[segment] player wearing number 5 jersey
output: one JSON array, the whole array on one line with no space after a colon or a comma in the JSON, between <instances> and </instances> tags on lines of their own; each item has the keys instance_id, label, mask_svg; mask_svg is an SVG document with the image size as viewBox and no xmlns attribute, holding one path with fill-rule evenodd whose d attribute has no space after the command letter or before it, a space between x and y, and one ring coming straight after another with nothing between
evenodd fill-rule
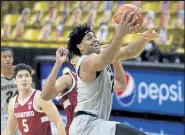
<instances>
[{"instance_id":1,"label":"player wearing number 5 jersey","mask_svg":"<svg viewBox=\"0 0 185 135\"><path fill-rule=\"evenodd\" d=\"M58 135L63 135L65 134L64 125L58 111L56 107L51 100L47 101L42 100L40 96L40 91L35 90L31 87L32 81L31 73L32 69L30 66L21 63L15 66L14 71L15 83L16 83L19 94L10 100L8 107L8 117L7 126L4 132L3 131L3 135L14 135L17 125L23 135L52 135L51 129L50 120L53 121L57 128Z\"/></svg>"},{"instance_id":2,"label":"player wearing number 5 jersey","mask_svg":"<svg viewBox=\"0 0 185 135\"><path fill-rule=\"evenodd\" d=\"M5 130L6 125L8 117L8 104L11 98L13 98L17 93L17 89L15 84L14 81L13 74L14 76L13 67L13 60L14 62L13 55L13 50L9 48L1 48L1 132ZM16 135L20 135L20 132L18 131L16 131Z\"/></svg>"}]
</instances>

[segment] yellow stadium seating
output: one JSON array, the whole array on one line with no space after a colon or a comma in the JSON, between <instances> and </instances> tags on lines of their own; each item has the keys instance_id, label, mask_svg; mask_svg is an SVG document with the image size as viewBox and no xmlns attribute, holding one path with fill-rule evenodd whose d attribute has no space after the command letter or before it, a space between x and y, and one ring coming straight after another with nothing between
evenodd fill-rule
<instances>
[{"instance_id":1,"label":"yellow stadium seating","mask_svg":"<svg viewBox=\"0 0 185 135\"><path fill-rule=\"evenodd\" d=\"M26 29L23 39L28 40L33 40L34 41L38 39L39 31L38 29L28 29L27 31Z\"/></svg>"},{"instance_id":2,"label":"yellow stadium seating","mask_svg":"<svg viewBox=\"0 0 185 135\"><path fill-rule=\"evenodd\" d=\"M176 13L177 11L177 1L170 1L169 10L171 13Z\"/></svg>"},{"instance_id":3,"label":"yellow stadium seating","mask_svg":"<svg viewBox=\"0 0 185 135\"><path fill-rule=\"evenodd\" d=\"M17 21L19 17L19 15L15 14L8 14L4 16L3 20L3 24L5 24L16 25L17 23Z\"/></svg>"},{"instance_id":4,"label":"yellow stadium seating","mask_svg":"<svg viewBox=\"0 0 185 135\"><path fill-rule=\"evenodd\" d=\"M36 2L34 6L34 9L32 10L37 11L44 11L44 12L48 10L48 2L41 1L43 2Z\"/></svg>"},{"instance_id":5,"label":"yellow stadium seating","mask_svg":"<svg viewBox=\"0 0 185 135\"><path fill-rule=\"evenodd\" d=\"M161 11L159 9L160 5L159 7L160 3L158 2L143 2L141 6L143 12L148 12L146 11L152 10L156 13L159 13Z\"/></svg>"},{"instance_id":6,"label":"yellow stadium seating","mask_svg":"<svg viewBox=\"0 0 185 135\"><path fill-rule=\"evenodd\" d=\"M128 34L123 38L123 42L121 43L126 44L127 44L134 41L138 38L138 34Z\"/></svg>"},{"instance_id":7,"label":"yellow stadium seating","mask_svg":"<svg viewBox=\"0 0 185 135\"><path fill-rule=\"evenodd\" d=\"M175 51L178 53L184 53L184 48L179 48Z\"/></svg>"}]
</instances>

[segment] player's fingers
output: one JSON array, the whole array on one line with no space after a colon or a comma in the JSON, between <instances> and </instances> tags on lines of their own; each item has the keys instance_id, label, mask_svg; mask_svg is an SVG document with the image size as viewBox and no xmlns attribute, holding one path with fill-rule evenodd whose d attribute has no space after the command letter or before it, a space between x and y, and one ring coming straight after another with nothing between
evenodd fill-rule
<instances>
[{"instance_id":1,"label":"player's fingers","mask_svg":"<svg viewBox=\"0 0 185 135\"><path fill-rule=\"evenodd\" d=\"M163 36L159 35L155 35L155 37L158 37L163 38Z\"/></svg>"},{"instance_id":2,"label":"player's fingers","mask_svg":"<svg viewBox=\"0 0 185 135\"><path fill-rule=\"evenodd\" d=\"M135 17L131 22L127 24L128 27L133 26L136 22L138 18L139 17Z\"/></svg>"},{"instance_id":3,"label":"player's fingers","mask_svg":"<svg viewBox=\"0 0 185 135\"><path fill-rule=\"evenodd\" d=\"M146 34L142 33L136 33L140 36L144 36Z\"/></svg>"},{"instance_id":4,"label":"player's fingers","mask_svg":"<svg viewBox=\"0 0 185 135\"><path fill-rule=\"evenodd\" d=\"M124 23L126 26L130 21L131 19L134 14L134 12L132 12L127 16L126 17L126 21Z\"/></svg>"},{"instance_id":5,"label":"player's fingers","mask_svg":"<svg viewBox=\"0 0 185 135\"><path fill-rule=\"evenodd\" d=\"M148 28L147 32L150 33L152 32L152 29L150 28Z\"/></svg>"},{"instance_id":6,"label":"player's fingers","mask_svg":"<svg viewBox=\"0 0 185 135\"><path fill-rule=\"evenodd\" d=\"M126 17L126 13L123 13L121 17L121 19L120 23L124 24L124 22Z\"/></svg>"},{"instance_id":7,"label":"player's fingers","mask_svg":"<svg viewBox=\"0 0 185 135\"><path fill-rule=\"evenodd\" d=\"M138 29L139 25L139 24L134 25L136 26L132 26L128 29L130 30L134 30Z\"/></svg>"},{"instance_id":8,"label":"player's fingers","mask_svg":"<svg viewBox=\"0 0 185 135\"><path fill-rule=\"evenodd\" d=\"M138 24L137 23L135 30L135 32L138 32L141 28L142 27Z\"/></svg>"}]
</instances>

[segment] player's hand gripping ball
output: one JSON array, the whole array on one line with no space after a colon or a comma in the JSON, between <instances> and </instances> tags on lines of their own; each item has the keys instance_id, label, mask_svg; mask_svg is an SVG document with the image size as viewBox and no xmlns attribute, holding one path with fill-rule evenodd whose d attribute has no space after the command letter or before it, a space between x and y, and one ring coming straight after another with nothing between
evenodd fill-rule
<instances>
[{"instance_id":1,"label":"player's hand gripping ball","mask_svg":"<svg viewBox=\"0 0 185 135\"><path fill-rule=\"evenodd\" d=\"M127 17L131 12L135 12L136 13L135 16L132 17L132 19L137 16L138 18L136 22L137 23L133 25L139 24L140 28L142 26L143 22L143 14L140 8L136 7L135 5L129 4L125 4L121 6L116 10L116 11L113 17L114 22L118 24L120 23L123 12L124 14L125 12Z\"/></svg>"}]
</instances>

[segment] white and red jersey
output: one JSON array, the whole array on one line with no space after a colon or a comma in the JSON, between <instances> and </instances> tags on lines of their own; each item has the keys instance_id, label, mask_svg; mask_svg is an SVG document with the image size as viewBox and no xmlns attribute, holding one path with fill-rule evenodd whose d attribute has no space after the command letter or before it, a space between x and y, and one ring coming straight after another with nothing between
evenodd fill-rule
<instances>
[{"instance_id":1,"label":"white and red jersey","mask_svg":"<svg viewBox=\"0 0 185 135\"><path fill-rule=\"evenodd\" d=\"M40 110L37 109L35 105L35 98L38 91L37 90L33 90L33 91L30 95L25 101L26 102L22 103L19 100L19 96L14 97L13 102L13 110L18 123L18 126L22 135L52 135L51 129L50 122L48 118L44 112Z\"/></svg>"},{"instance_id":2,"label":"white and red jersey","mask_svg":"<svg viewBox=\"0 0 185 135\"><path fill-rule=\"evenodd\" d=\"M61 92L62 93L55 98L58 99L61 105L63 106L65 114L66 114L67 118L67 123L65 128L66 132L66 135L69 135L69 128L74 117L74 110L77 104L77 77L76 73L72 72L69 72L65 74L69 74L72 78L73 82L72 80L72 87L70 89L66 89Z\"/></svg>"}]
</instances>

